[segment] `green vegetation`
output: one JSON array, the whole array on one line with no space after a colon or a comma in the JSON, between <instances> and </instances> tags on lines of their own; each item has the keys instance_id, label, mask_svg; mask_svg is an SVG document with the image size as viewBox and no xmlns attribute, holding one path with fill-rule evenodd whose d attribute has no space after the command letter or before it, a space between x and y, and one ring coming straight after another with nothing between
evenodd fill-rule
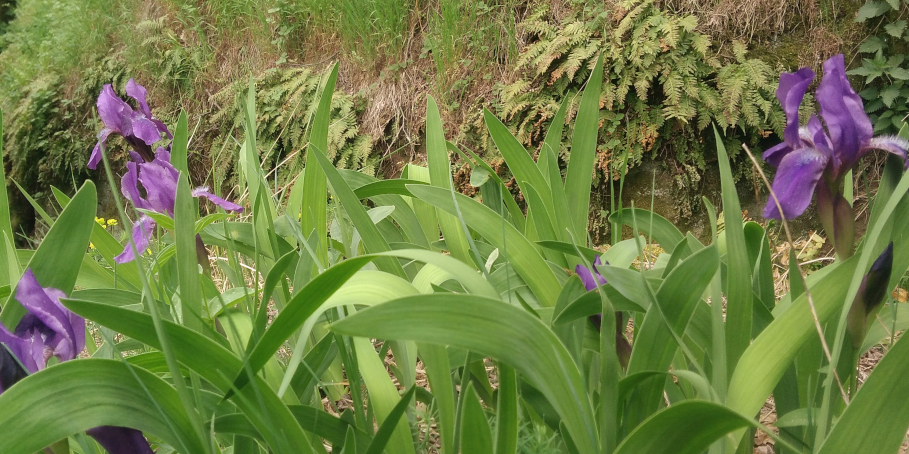
<instances>
[{"instance_id":1,"label":"green vegetation","mask_svg":"<svg viewBox=\"0 0 909 454\"><path fill-rule=\"evenodd\" d=\"M871 116L876 132L897 133L909 112L909 69L907 69L906 54L909 49L909 33L906 16L909 11L909 5L897 1L869 1L857 13L856 20L874 27L875 33L862 43L858 50L862 58L861 66L851 71L850 74L865 76L865 89L859 93L866 101L866 110Z\"/></svg>"},{"instance_id":2,"label":"green vegetation","mask_svg":"<svg viewBox=\"0 0 909 454\"><path fill-rule=\"evenodd\" d=\"M541 7L523 24L537 40L526 48L516 65L530 76L501 88L498 110L525 145L539 148L546 127L563 99L572 100L565 123L570 123L577 108L577 96L599 52L606 53L604 84L599 100L603 110L598 141L598 167L601 175L618 176L624 169L639 164L647 152L672 160L675 167L681 169L677 183L682 187L696 186L712 154L707 151L710 146L703 138L704 129L713 122L729 134L725 140L735 156L743 141L753 147L770 132L781 134L785 122L774 97L778 72L762 61L748 58L743 43L733 42L734 58L723 62L716 58L709 37L695 31L698 25L697 18L691 15L681 16L661 11L652 1L625 1L620 6L625 13L601 14L590 20L579 17L566 18L561 24L551 23L548 6ZM566 141L558 156L567 162L569 150ZM666 149L675 151L674 156L665 154Z\"/></svg>"},{"instance_id":3,"label":"green vegetation","mask_svg":"<svg viewBox=\"0 0 909 454\"><path fill-rule=\"evenodd\" d=\"M596 57L571 123L571 155L564 177L557 159L568 100L563 101L535 159L492 111L483 111L486 128L522 193L526 214L490 165L448 141L436 100L426 99L426 165L407 164L403 178L384 179L336 167L328 156L338 65L315 90L305 169L297 173L286 198L273 183L257 152L277 147L258 139L272 122L255 110L262 102L253 79L238 103L243 135L225 147L236 153L245 210L188 183L187 151L191 121L181 112L167 152L134 161L119 186L134 206L124 206L117 194L111 156L105 149L101 166L115 200L119 223L99 222L97 185L87 180L72 198L50 187L58 214L43 214L50 229L34 251L13 248L8 206L0 196L0 283L7 293L0 310L0 380L0 453L21 454L48 450L57 454L149 452L215 453L437 453L720 454L752 451L755 430L764 431L780 453L897 453L909 426L909 343L894 334L909 329L909 320L890 294L909 268L909 239L900 229L909 215L909 177L902 158L889 159L870 209L872 219L855 252L806 277L792 250L787 291L776 291L771 252L778 247L764 225L743 221L730 159L719 136L715 142L724 217L721 230L716 208L706 201L712 232L705 243L656 214L636 207L613 212L609 222L632 229L632 237L599 249L586 236L592 189L589 179L597 162L605 54ZM150 122L141 109L107 97L98 104L120 106L120 117L104 116L105 126L142 148L152 145L125 126ZM455 192L450 162L456 155L468 162L479 200ZM100 432L115 426L134 435L128 448L106 446ZM885 349L887 354L864 378L857 373L857 359L871 349ZM155 221L155 232L136 230L119 242L107 227ZM771 401L778 433L754 417ZM201 196L225 209L202 217L194 198ZM905 148L909 125L903 125L899 146ZM847 123L857 111L833 113ZM136 257L114 256L126 249Z\"/></svg>"},{"instance_id":4,"label":"green vegetation","mask_svg":"<svg viewBox=\"0 0 909 454\"><path fill-rule=\"evenodd\" d=\"M269 169L284 166L269 177L276 187L286 187L303 164L316 93L330 62L340 60L343 74L335 100L327 153L339 167L387 177L399 175L407 162L423 162L423 112L418 101L428 94L436 97L451 140L489 160L507 182L512 174L485 132L482 107L492 109L536 156L543 136L563 99L570 99L562 138L570 137L580 91L598 48L606 51L599 137L594 212L610 211L603 203L610 180L652 158L671 181L676 215L695 216L707 186L702 175L714 166L713 138L704 127L713 121L722 128L735 175L759 187L747 161L738 155L742 143L759 152L780 129L780 112L772 95L778 70L813 64L841 49L827 44L838 39L846 50L869 35L841 29L840 11L858 10L857 0L796 7L757 1L739 4L741 15L729 15L730 2L581 1L492 0L485 2L374 0L368 2L311 0L198 0L18 0L14 18L0 37L0 106L5 110L5 139L13 144L8 175L45 204L47 183L72 190L87 178L98 178L85 170L83 150L91 147L98 122L89 112L102 83L112 83L120 93L129 76L148 86L160 117L171 124L181 109L197 120L191 125L190 164L192 181L216 186L228 194L238 183L237 154L231 151L242 125L236 113L238 95L252 76L262 94L257 98L260 156ZM34 212L18 191L12 191L16 234L32 235ZM560 169L566 170L570 148L565 141L557 156ZM111 144L114 160L121 163L126 150L116 141ZM472 192L463 172L454 177L460 191ZM797 53L790 52L792 36L798 36ZM758 50L750 55L741 41ZM756 18L769 17L763 26Z\"/></svg>"}]
</instances>

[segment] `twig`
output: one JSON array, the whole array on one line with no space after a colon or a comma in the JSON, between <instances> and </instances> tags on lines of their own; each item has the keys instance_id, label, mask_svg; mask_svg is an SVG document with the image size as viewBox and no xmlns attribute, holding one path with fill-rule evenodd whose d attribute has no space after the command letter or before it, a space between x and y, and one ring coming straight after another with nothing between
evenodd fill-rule
<instances>
[{"instance_id":1,"label":"twig","mask_svg":"<svg viewBox=\"0 0 909 454\"><path fill-rule=\"evenodd\" d=\"M797 257L795 257L797 268L811 312L814 323L816 329L827 360L828 364L832 364L832 357L812 298L806 278ZM794 244L790 230L787 221L780 203L770 183L757 160L751 152L747 145L743 144L742 146L746 153L753 163L769 192L778 210L790 250L794 249ZM836 370L831 369L845 403L849 405L849 397L845 390Z\"/></svg>"}]
</instances>

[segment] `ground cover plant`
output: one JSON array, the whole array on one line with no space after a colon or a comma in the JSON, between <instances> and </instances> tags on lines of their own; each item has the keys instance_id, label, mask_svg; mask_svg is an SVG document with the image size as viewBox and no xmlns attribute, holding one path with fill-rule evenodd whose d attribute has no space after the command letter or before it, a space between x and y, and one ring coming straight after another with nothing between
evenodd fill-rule
<instances>
[{"instance_id":1,"label":"ground cover plant","mask_svg":"<svg viewBox=\"0 0 909 454\"><path fill-rule=\"evenodd\" d=\"M425 99L427 166L407 164L401 178L383 180L335 166L326 154L338 65L325 77L313 117L305 165L285 196L267 176L257 154L256 84L252 79L241 106L240 191L226 198L210 187L191 188L188 176L189 120L184 113L172 126L158 120L142 86L130 79L123 87L105 86L97 100L97 114L104 126L86 159L115 190L119 222L98 220L96 184L88 180L71 198L51 187L60 214L41 213L51 228L35 250L14 249L6 192L0 193L0 293L0 452L363 453L515 453L519 452L614 453L749 453L755 431L766 431L780 453L898 452L909 427L909 344L899 339L909 320L889 296L909 268L909 241L903 231L909 212L909 176L905 173L908 127L898 136L873 136L872 124L846 78L842 55L829 59L815 94L820 110L802 127L798 110L814 75L809 69L781 75L777 95L787 116L784 142L762 156L777 169L765 215L783 222L802 213L816 192L823 222L837 247L838 260L806 277L792 252L788 293L776 295L771 267L771 236L761 224L743 221L728 154L718 131L715 142L722 189L722 230L717 209L705 199L712 231L705 243L646 208L620 206L609 217L615 231L630 230L604 251L593 248L587 229L597 148L604 55L597 57L580 96L570 138L571 156L564 173L557 162L569 100L562 101L536 159L491 111L483 111L484 125L514 176L522 205L492 168L471 151L447 140L436 100ZM873 149L890 151L864 235L856 238L845 174ZM456 156L469 163L477 199L455 192L450 162ZM889 343L887 354L861 384L855 369L858 357L881 341ZM132 149L118 186L107 144L121 140ZM772 395L778 418L772 431L755 417Z\"/></svg>"}]
</instances>

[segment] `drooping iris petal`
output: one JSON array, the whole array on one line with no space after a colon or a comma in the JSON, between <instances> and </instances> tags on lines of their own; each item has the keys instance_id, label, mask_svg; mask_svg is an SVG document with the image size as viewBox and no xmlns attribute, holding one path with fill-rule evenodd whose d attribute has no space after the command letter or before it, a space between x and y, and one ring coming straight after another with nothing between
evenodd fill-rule
<instances>
[{"instance_id":1,"label":"drooping iris petal","mask_svg":"<svg viewBox=\"0 0 909 454\"><path fill-rule=\"evenodd\" d=\"M827 60L824 64L825 75L816 92L816 97L820 106L820 114L826 124L829 137L844 168L834 169L837 174L844 173L856 163L860 157L859 150L872 138L873 130L870 120L864 110L861 99L850 85L846 77L843 54L839 54Z\"/></svg>"},{"instance_id":2,"label":"drooping iris petal","mask_svg":"<svg viewBox=\"0 0 909 454\"><path fill-rule=\"evenodd\" d=\"M151 119L141 115L137 115L131 123L132 135L139 138L147 145L151 145L162 139L158 127Z\"/></svg>"},{"instance_id":3,"label":"drooping iris petal","mask_svg":"<svg viewBox=\"0 0 909 454\"><path fill-rule=\"evenodd\" d=\"M62 361L74 359L85 346L85 320L62 306L59 299L66 296L60 291L52 288L46 289L41 286L30 269L24 273L17 286L15 298L27 309L28 313L20 322L15 333L20 338L30 337L37 340L32 349L43 349L44 363L51 356L56 356ZM43 368L42 362L35 359L39 366Z\"/></svg>"},{"instance_id":4,"label":"drooping iris petal","mask_svg":"<svg viewBox=\"0 0 909 454\"><path fill-rule=\"evenodd\" d=\"M156 225L154 221L146 215L142 215L133 225L132 232L132 239L135 244L136 251L141 253L147 249ZM127 263L135 259L135 255L131 244L127 243L122 253L114 258L115 262L119 264Z\"/></svg>"},{"instance_id":5,"label":"drooping iris petal","mask_svg":"<svg viewBox=\"0 0 909 454\"><path fill-rule=\"evenodd\" d=\"M600 273L594 269L596 276L596 280L594 279L594 275L589 268L583 265L576 265L575 271L588 291L592 290L598 287L597 281L599 281L599 285L603 285L607 282ZM601 259L598 255L594 261L594 266L602 265Z\"/></svg>"},{"instance_id":6,"label":"drooping iris petal","mask_svg":"<svg viewBox=\"0 0 909 454\"><path fill-rule=\"evenodd\" d=\"M147 441L141 432L135 429L112 426L100 426L86 431L86 433L93 438L106 450L111 454L154 454Z\"/></svg>"},{"instance_id":7,"label":"drooping iris petal","mask_svg":"<svg viewBox=\"0 0 909 454\"><path fill-rule=\"evenodd\" d=\"M208 187L203 186L192 190L192 197L204 197L216 205L227 211L242 212L243 207L219 197L210 192Z\"/></svg>"},{"instance_id":8,"label":"drooping iris petal","mask_svg":"<svg viewBox=\"0 0 909 454\"><path fill-rule=\"evenodd\" d=\"M137 208L146 209L150 209L148 203L141 195L138 188L138 164L135 162L127 162L127 171L121 179L121 191L125 198L131 202Z\"/></svg>"},{"instance_id":9,"label":"drooping iris petal","mask_svg":"<svg viewBox=\"0 0 909 454\"><path fill-rule=\"evenodd\" d=\"M762 159L770 164L774 167L779 167L779 163L786 155L792 151L792 147L786 142L782 142L762 153Z\"/></svg>"},{"instance_id":10,"label":"drooping iris petal","mask_svg":"<svg viewBox=\"0 0 909 454\"><path fill-rule=\"evenodd\" d=\"M762 158L774 167L779 167L779 163L784 157L795 149L807 148L817 148L815 145L815 132L812 128L812 120L817 121L817 125L820 126L821 133L824 130L815 114L811 116L808 127L802 127L798 129L798 140L793 148L788 142L783 142L769 149L762 154ZM823 140L829 141L825 135Z\"/></svg>"},{"instance_id":11,"label":"drooping iris petal","mask_svg":"<svg viewBox=\"0 0 909 454\"><path fill-rule=\"evenodd\" d=\"M805 148L788 153L781 161L772 185L773 190L782 208L783 214L788 219L801 215L810 204L815 187L827 164L829 158L817 150L810 148ZM781 219L779 211L774 200L770 198L763 214L765 218Z\"/></svg>"},{"instance_id":12,"label":"drooping iris petal","mask_svg":"<svg viewBox=\"0 0 909 454\"><path fill-rule=\"evenodd\" d=\"M138 164L139 169L138 180L144 188L146 193L146 200L150 208L155 211L168 214L172 216L175 204L177 184L179 173L169 162L157 158L149 163L142 163Z\"/></svg>"},{"instance_id":13,"label":"drooping iris petal","mask_svg":"<svg viewBox=\"0 0 909 454\"><path fill-rule=\"evenodd\" d=\"M118 97L114 92L111 84L105 84L97 101L98 115L106 127L114 131L123 131L123 126L124 112L131 109L128 104Z\"/></svg>"},{"instance_id":14,"label":"drooping iris petal","mask_svg":"<svg viewBox=\"0 0 909 454\"><path fill-rule=\"evenodd\" d=\"M787 124L784 133L784 141L792 147L798 147L799 139L799 107L809 86L816 74L808 67L801 69L794 73L782 73L776 95L780 102L787 118Z\"/></svg>"},{"instance_id":15,"label":"drooping iris petal","mask_svg":"<svg viewBox=\"0 0 909 454\"><path fill-rule=\"evenodd\" d=\"M879 136L871 139L868 144L868 148L886 151L904 159L904 167L909 165L909 161L907 161L907 150L909 150L909 142L897 136Z\"/></svg>"},{"instance_id":16,"label":"drooping iris petal","mask_svg":"<svg viewBox=\"0 0 909 454\"><path fill-rule=\"evenodd\" d=\"M96 169L97 165L102 159L101 151L101 147L106 145L107 137L114 131L108 128L103 128L98 136L98 141L91 154L88 162L87 167L93 170Z\"/></svg>"},{"instance_id":17,"label":"drooping iris petal","mask_svg":"<svg viewBox=\"0 0 909 454\"><path fill-rule=\"evenodd\" d=\"M34 343L29 340L21 338L10 332L0 322L0 343L5 344L11 354L21 362L21 366L24 367L27 373L34 373L41 369L32 352L32 344ZM43 351L39 358L43 357Z\"/></svg>"}]
</instances>

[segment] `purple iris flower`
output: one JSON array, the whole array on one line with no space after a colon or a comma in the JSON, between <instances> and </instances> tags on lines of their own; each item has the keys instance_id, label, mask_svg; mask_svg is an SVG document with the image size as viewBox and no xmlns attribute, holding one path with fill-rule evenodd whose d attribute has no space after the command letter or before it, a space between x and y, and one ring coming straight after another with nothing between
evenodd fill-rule
<instances>
[{"instance_id":1,"label":"purple iris flower","mask_svg":"<svg viewBox=\"0 0 909 454\"><path fill-rule=\"evenodd\" d=\"M592 271L584 265L576 265L575 271L588 291L590 291L598 287L597 281L599 281L599 285L607 284L605 278L595 269ZM603 265L600 256L597 256L594 261L594 267ZM594 272L596 276L596 281L594 277ZM607 261L606 265L608 265Z\"/></svg>"},{"instance_id":2,"label":"purple iris flower","mask_svg":"<svg viewBox=\"0 0 909 454\"><path fill-rule=\"evenodd\" d=\"M909 143L895 136L872 137L873 129L860 98L851 87L846 77L843 54L828 59L824 64L824 76L815 93L820 107L820 118L813 114L805 127L800 127L798 112L802 99L815 75L811 69L803 68L794 73L782 73L776 94L787 117L787 125L784 132L784 142L766 151L762 158L778 169L772 186L782 208L782 214L772 199L768 201L763 214L765 218L781 219L781 214L787 218L797 217L807 209L815 192L818 196L818 211L826 231L834 237L838 252L846 256L851 255L854 238L854 222L850 203L842 196L844 180L848 172L871 150L885 150L906 160Z\"/></svg>"},{"instance_id":3,"label":"purple iris flower","mask_svg":"<svg viewBox=\"0 0 909 454\"><path fill-rule=\"evenodd\" d=\"M115 94L110 84L105 84L97 101L98 114L105 126L99 134L97 143L93 150L88 163L89 169L95 169L102 158L101 149L111 134L115 133L123 136L133 149L148 161L153 160L153 155L151 145L160 140L162 132L169 138L173 137L164 123L153 116L146 100L146 89L131 78L126 85L126 93L138 103L139 111L135 111Z\"/></svg>"},{"instance_id":4,"label":"purple iris flower","mask_svg":"<svg viewBox=\"0 0 909 454\"><path fill-rule=\"evenodd\" d=\"M596 289L600 285L605 285L607 282L603 276L599 272L595 267L603 265L600 256L597 256L593 262L594 268L592 271L585 266L580 264L575 266L575 272L581 280L586 290L590 291ZM602 321L602 314L591 315L590 318L591 321L596 327L599 331Z\"/></svg>"},{"instance_id":5,"label":"purple iris flower","mask_svg":"<svg viewBox=\"0 0 909 454\"><path fill-rule=\"evenodd\" d=\"M174 212L177 184L179 173L170 163L170 153L159 146L151 162L144 162L138 153L129 153L133 160L127 163L127 172L122 176L121 189L123 194L135 207L167 214L172 217ZM132 236L137 251L141 252L147 249L156 224L151 217L142 214L132 227ZM228 211L241 212L243 207L216 196L205 186L193 189L192 193L193 197L204 197L216 205ZM133 250L128 243L121 254L114 258L119 265L136 259ZM145 196L140 192L139 185L144 189Z\"/></svg>"},{"instance_id":6,"label":"purple iris flower","mask_svg":"<svg viewBox=\"0 0 909 454\"><path fill-rule=\"evenodd\" d=\"M28 373L34 373L45 368L48 360L55 356L61 361L73 360L85 346L85 323L84 319L64 308L58 299L66 297L62 291L51 288L42 288L29 268L20 280L16 288L16 299L29 311L22 317L13 333L9 332L6 327L0 324L0 340L19 361ZM7 384L2 383L0 391L7 388Z\"/></svg>"},{"instance_id":7,"label":"purple iris flower","mask_svg":"<svg viewBox=\"0 0 909 454\"><path fill-rule=\"evenodd\" d=\"M615 337L616 353L622 367L626 368L631 355L632 347L624 335L624 331L623 318L621 312L615 312L615 318L616 322L615 331ZM606 279L600 274L596 267L604 265L601 261L600 255L594 259L594 269L592 270L580 264L575 267L575 271L588 291L591 291L607 283ZM588 317L598 331L600 331L602 323L602 314L596 314ZM610 265L607 261L605 265Z\"/></svg>"},{"instance_id":8,"label":"purple iris flower","mask_svg":"<svg viewBox=\"0 0 909 454\"><path fill-rule=\"evenodd\" d=\"M94 170L101 159L101 148L111 133L122 135L133 148L129 153L131 161L127 163L127 171L121 179L121 192L136 208L159 212L173 217L179 173L170 163L170 151L159 146L153 154L151 145L160 140L162 134L173 137L164 123L154 117L146 101L146 89L131 78L126 86L127 95L135 99L139 107L139 111L134 110L114 93L111 85L105 85L97 101L98 112L105 126L99 136L99 140L89 160L88 167ZM137 251L141 252L147 249L156 224L151 217L142 214L132 227L132 236ZM228 211L241 212L243 207L216 196L203 186L192 190L193 197L204 197L216 205ZM133 250L128 243L121 254L114 258L119 265L136 259Z\"/></svg>"},{"instance_id":9,"label":"purple iris flower","mask_svg":"<svg viewBox=\"0 0 909 454\"><path fill-rule=\"evenodd\" d=\"M45 369L50 358L55 356L61 361L74 360L85 346L85 319L66 309L59 300L66 295L58 289L41 287L32 271L28 268L17 285L15 297L27 311L12 333L0 322L0 367L0 393L28 375ZM97 440L111 454L130 453L149 454L154 453L140 431L129 428L109 426L101 426L85 432Z\"/></svg>"}]
</instances>

